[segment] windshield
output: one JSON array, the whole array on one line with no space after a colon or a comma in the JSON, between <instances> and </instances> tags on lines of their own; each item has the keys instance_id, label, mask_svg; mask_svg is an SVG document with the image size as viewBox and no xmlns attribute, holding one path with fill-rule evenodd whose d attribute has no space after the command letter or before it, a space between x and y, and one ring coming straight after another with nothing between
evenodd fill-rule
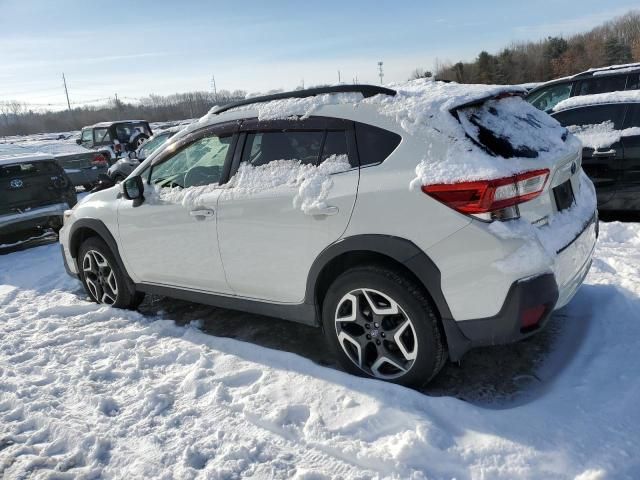
<instances>
[{"instance_id":1,"label":"windshield","mask_svg":"<svg viewBox=\"0 0 640 480\"><path fill-rule=\"evenodd\" d=\"M570 83L566 83L564 84L556 85L541 89L530 94L527 99L534 107L547 112L551 111L559 102L569 98L571 92L572 84Z\"/></svg>"}]
</instances>

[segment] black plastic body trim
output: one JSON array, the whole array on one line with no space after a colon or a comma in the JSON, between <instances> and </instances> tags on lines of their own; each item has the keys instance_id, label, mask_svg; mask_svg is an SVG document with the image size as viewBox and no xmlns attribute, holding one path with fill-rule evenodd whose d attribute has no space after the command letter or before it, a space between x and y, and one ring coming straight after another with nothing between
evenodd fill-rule
<instances>
[{"instance_id":1,"label":"black plastic body trim","mask_svg":"<svg viewBox=\"0 0 640 480\"><path fill-rule=\"evenodd\" d=\"M77 279L79 278L77 274L73 273L70 269L67 263L63 245L61 243L60 245L62 258L64 267L67 274L72 277Z\"/></svg>"},{"instance_id":2,"label":"black plastic body trim","mask_svg":"<svg viewBox=\"0 0 640 480\"><path fill-rule=\"evenodd\" d=\"M449 355L452 361L458 361L469 349L482 346L505 344L521 340L541 330L547 322L557 302L559 295L558 287L553 274L549 273L538 276L514 282L511 286L501 309L495 316L478 319L457 321L443 318L443 322L449 347ZM521 327L521 316L526 309L544 304L545 310L538 323L533 328L524 330Z\"/></svg>"},{"instance_id":3,"label":"black plastic body trim","mask_svg":"<svg viewBox=\"0 0 640 480\"><path fill-rule=\"evenodd\" d=\"M317 326L314 307L305 303L299 304L279 304L233 296L219 295L207 292L196 291L161 285L140 283L135 285L137 291L169 297L218 307L285 319L313 326Z\"/></svg>"},{"instance_id":4,"label":"black plastic body trim","mask_svg":"<svg viewBox=\"0 0 640 480\"><path fill-rule=\"evenodd\" d=\"M80 246L80 239L79 230L86 228L95 232L107 245L113 254L118 265L128 281L127 286L131 293L135 293L134 284L128 274L121 257L117 243L109 230L103 222L99 220L91 218L81 218L74 222L70 228L69 235L69 247L71 256L75 259L77 265L77 253Z\"/></svg>"},{"instance_id":5,"label":"black plastic body trim","mask_svg":"<svg viewBox=\"0 0 640 480\"><path fill-rule=\"evenodd\" d=\"M442 317L450 317L451 314L441 289L440 272L434 262L418 247L410 241L396 236L373 234L364 234L344 238L326 248L316 259L312 265L308 276L305 297L307 302L316 304L316 287L319 276L326 265L341 255L354 252L371 252L381 254L391 258L409 269L427 289L439 312Z\"/></svg>"},{"instance_id":6,"label":"black plastic body trim","mask_svg":"<svg viewBox=\"0 0 640 480\"><path fill-rule=\"evenodd\" d=\"M396 95L396 91L388 88L372 85L356 84L354 85L341 85L315 88L286 92L263 96L249 98L224 105L212 112L214 114L219 114L234 108L241 106L254 104L289 98L304 98L323 94L338 93L360 93L366 98L381 94L393 96Z\"/></svg>"}]
</instances>

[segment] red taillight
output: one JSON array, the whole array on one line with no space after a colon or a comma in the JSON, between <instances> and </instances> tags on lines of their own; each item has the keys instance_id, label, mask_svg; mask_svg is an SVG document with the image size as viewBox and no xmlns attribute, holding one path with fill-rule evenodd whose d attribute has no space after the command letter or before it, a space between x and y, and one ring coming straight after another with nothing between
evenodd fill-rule
<instances>
[{"instance_id":1,"label":"red taillight","mask_svg":"<svg viewBox=\"0 0 640 480\"><path fill-rule=\"evenodd\" d=\"M546 311L546 305L539 305L524 310L521 314L521 329L524 330L537 326L540 320Z\"/></svg>"},{"instance_id":2,"label":"red taillight","mask_svg":"<svg viewBox=\"0 0 640 480\"><path fill-rule=\"evenodd\" d=\"M97 154L94 158L92 162L92 166L101 167L109 166L107 160L105 156L101 154Z\"/></svg>"},{"instance_id":3,"label":"red taillight","mask_svg":"<svg viewBox=\"0 0 640 480\"><path fill-rule=\"evenodd\" d=\"M549 175L549 169L543 169L523 173L510 177L492 180L430 185L423 186L422 191L448 206L462 213L469 214L476 214L487 213L516 205L537 197L543 190Z\"/></svg>"}]
</instances>

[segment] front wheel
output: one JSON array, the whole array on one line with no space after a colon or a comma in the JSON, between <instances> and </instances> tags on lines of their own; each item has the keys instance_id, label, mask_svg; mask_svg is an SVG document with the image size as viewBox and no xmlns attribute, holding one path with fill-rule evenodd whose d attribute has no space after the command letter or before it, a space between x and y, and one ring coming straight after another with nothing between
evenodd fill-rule
<instances>
[{"instance_id":1,"label":"front wheel","mask_svg":"<svg viewBox=\"0 0 640 480\"><path fill-rule=\"evenodd\" d=\"M79 250L78 259L81 280L88 294L94 302L121 308L135 309L143 299L143 293L134 292L127 277L118 265L110 249L102 239L97 237L90 237L82 243Z\"/></svg>"},{"instance_id":2,"label":"front wheel","mask_svg":"<svg viewBox=\"0 0 640 480\"><path fill-rule=\"evenodd\" d=\"M384 268L371 266L351 269L339 276L330 287L323 303L323 325L326 338L343 367L350 372L414 387L421 386L433 378L442 367L446 359L446 352L436 313L425 293L412 281L398 273Z\"/></svg>"}]
</instances>

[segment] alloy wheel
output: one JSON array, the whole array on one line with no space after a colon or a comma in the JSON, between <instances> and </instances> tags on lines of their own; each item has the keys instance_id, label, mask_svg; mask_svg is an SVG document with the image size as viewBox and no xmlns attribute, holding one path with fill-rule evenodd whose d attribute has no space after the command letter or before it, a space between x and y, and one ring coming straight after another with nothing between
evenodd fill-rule
<instances>
[{"instance_id":1,"label":"alloy wheel","mask_svg":"<svg viewBox=\"0 0 640 480\"><path fill-rule=\"evenodd\" d=\"M338 303L335 314L335 328L339 344L349 359L365 373L381 379L393 379L403 376L412 368L418 353L418 344L416 330L410 318L398 303L388 295L377 290L361 288L352 291L343 296Z\"/></svg>"},{"instance_id":2,"label":"alloy wheel","mask_svg":"<svg viewBox=\"0 0 640 480\"><path fill-rule=\"evenodd\" d=\"M112 305L116 302L118 294L118 283L114 272L111 266L105 257L98 250L88 250L85 254L82 261L82 266L85 282L91 294L97 302Z\"/></svg>"}]
</instances>

